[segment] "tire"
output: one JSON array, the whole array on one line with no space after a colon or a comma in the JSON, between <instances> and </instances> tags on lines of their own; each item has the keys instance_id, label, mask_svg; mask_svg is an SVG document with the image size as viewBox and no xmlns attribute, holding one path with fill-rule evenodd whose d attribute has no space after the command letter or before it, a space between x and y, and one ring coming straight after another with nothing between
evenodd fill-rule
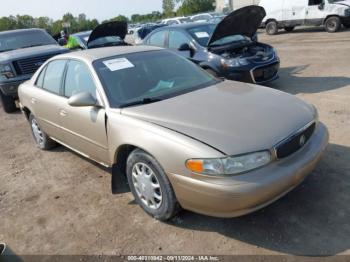
<instances>
[{"instance_id":1,"label":"tire","mask_svg":"<svg viewBox=\"0 0 350 262\"><path fill-rule=\"evenodd\" d=\"M204 70L206 71L206 72L217 78L218 77L219 77L217 73L218 72L216 72L213 70L209 68L208 68Z\"/></svg>"},{"instance_id":2,"label":"tire","mask_svg":"<svg viewBox=\"0 0 350 262\"><path fill-rule=\"evenodd\" d=\"M129 156L127 162L127 178L132 193L136 201L143 209L146 213L158 220L165 221L176 215L180 208L171 185L163 169L157 161L151 156L145 152L139 149L135 149Z\"/></svg>"},{"instance_id":3,"label":"tire","mask_svg":"<svg viewBox=\"0 0 350 262\"><path fill-rule=\"evenodd\" d=\"M276 21L269 21L266 25L266 33L269 35L276 35L278 32L278 25Z\"/></svg>"},{"instance_id":4,"label":"tire","mask_svg":"<svg viewBox=\"0 0 350 262\"><path fill-rule=\"evenodd\" d=\"M14 97L8 96L2 93L2 91L0 91L0 96L4 111L7 113L11 113L16 111L17 109Z\"/></svg>"},{"instance_id":5,"label":"tire","mask_svg":"<svg viewBox=\"0 0 350 262\"><path fill-rule=\"evenodd\" d=\"M330 33L334 33L338 31L341 27L341 22L339 17L333 16L334 17L329 17L325 22L325 27L326 31Z\"/></svg>"},{"instance_id":6,"label":"tire","mask_svg":"<svg viewBox=\"0 0 350 262\"><path fill-rule=\"evenodd\" d=\"M45 132L41 130L39 125L36 119L33 114L30 114L29 119L29 121L33 137L36 144L38 148L39 148L42 150L49 150L57 146L57 143L50 138Z\"/></svg>"},{"instance_id":7,"label":"tire","mask_svg":"<svg viewBox=\"0 0 350 262\"><path fill-rule=\"evenodd\" d=\"M295 27L293 26L288 26L290 27L286 27L284 28L286 32L292 32L293 31Z\"/></svg>"}]
</instances>

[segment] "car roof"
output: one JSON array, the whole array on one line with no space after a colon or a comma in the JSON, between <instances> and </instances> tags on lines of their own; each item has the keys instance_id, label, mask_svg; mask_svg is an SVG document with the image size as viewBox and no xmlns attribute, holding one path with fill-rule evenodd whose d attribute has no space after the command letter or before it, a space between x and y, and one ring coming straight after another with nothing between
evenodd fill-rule
<instances>
[{"instance_id":1,"label":"car roof","mask_svg":"<svg viewBox=\"0 0 350 262\"><path fill-rule=\"evenodd\" d=\"M19 33L28 32L43 31L46 32L45 30L38 28L31 28L29 29L20 29L12 30L4 31L0 32L0 36L2 35L11 34L15 34Z\"/></svg>"},{"instance_id":2,"label":"car roof","mask_svg":"<svg viewBox=\"0 0 350 262\"><path fill-rule=\"evenodd\" d=\"M60 58L61 59L75 59L84 60L90 63L94 62L96 60L119 55L135 53L153 51L163 50L163 48L156 47L152 46L144 46L140 45L142 46L122 46L106 47L89 49L81 51L72 52L60 55L55 57L54 59Z\"/></svg>"},{"instance_id":3,"label":"car roof","mask_svg":"<svg viewBox=\"0 0 350 262\"><path fill-rule=\"evenodd\" d=\"M179 24L171 25L167 26L170 28L176 28L187 29L194 28L200 26L207 25L211 25L214 23L206 22L193 22L189 23Z\"/></svg>"}]
</instances>

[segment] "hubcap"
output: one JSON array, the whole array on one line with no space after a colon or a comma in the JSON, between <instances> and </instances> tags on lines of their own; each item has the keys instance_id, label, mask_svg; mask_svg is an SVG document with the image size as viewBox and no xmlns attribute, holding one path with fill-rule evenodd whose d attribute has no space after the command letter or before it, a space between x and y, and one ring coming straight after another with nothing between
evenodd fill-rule
<instances>
[{"instance_id":1,"label":"hubcap","mask_svg":"<svg viewBox=\"0 0 350 262\"><path fill-rule=\"evenodd\" d=\"M43 134L36 120L34 119L33 119L31 124L33 133L36 141L39 145L42 145L44 141L43 136Z\"/></svg>"},{"instance_id":2,"label":"hubcap","mask_svg":"<svg viewBox=\"0 0 350 262\"><path fill-rule=\"evenodd\" d=\"M156 210L161 206L162 202L162 193L160 185L158 180L155 174L151 168L147 165L143 163L136 163L132 170L132 181L136 192L141 201L145 204L148 208Z\"/></svg>"}]
</instances>

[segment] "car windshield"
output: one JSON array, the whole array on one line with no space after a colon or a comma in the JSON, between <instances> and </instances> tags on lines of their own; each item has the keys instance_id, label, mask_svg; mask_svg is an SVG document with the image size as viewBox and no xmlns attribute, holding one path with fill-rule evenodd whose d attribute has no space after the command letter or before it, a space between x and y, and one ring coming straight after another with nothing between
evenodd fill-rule
<instances>
[{"instance_id":1,"label":"car windshield","mask_svg":"<svg viewBox=\"0 0 350 262\"><path fill-rule=\"evenodd\" d=\"M110 103L111 107L120 108L138 104L154 102L176 96L215 84L219 81L198 67L198 66L184 58L175 54L170 51L161 50L159 51L154 51L134 53L111 57L95 61L93 65L101 80Z\"/></svg>"},{"instance_id":2,"label":"car windshield","mask_svg":"<svg viewBox=\"0 0 350 262\"><path fill-rule=\"evenodd\" d=\"M5 33L0 35L0 52L4 52L23 48L38 46L46 45L50 45L57 44L57 43L50 35L43 31L39 30L35 31L31 30L32 31L27 31L13 32Z\"/></svg>"},{"instance_id":3,"label":"car windshield","mask_svg":"<svg viewBox=\"0 0 350 262\"><path fill-rule=\"evenodd\" d=\"M117 36L104 36L106 37L101 37L94 40L88 43L88 47L90 48L103 47L108 46L123 45L124 43L123 39Z\"/></svg>"},{"instance_id":4,"label":"car windshield","mask_svg":"<svg viewBox=\"0 0 350 262\"><path fill-rule=\"evenodd\" d=\"M208 43L211 37L214 32L217 25L215 24L206 24L187 29L188 32L201 46L206 47L208 46ZM220 39L211 43L211 46L217 46L224 45L235 42L244 41L250 41L249 38L241 35L232 35Z\"/></svg>"}]
</instances>

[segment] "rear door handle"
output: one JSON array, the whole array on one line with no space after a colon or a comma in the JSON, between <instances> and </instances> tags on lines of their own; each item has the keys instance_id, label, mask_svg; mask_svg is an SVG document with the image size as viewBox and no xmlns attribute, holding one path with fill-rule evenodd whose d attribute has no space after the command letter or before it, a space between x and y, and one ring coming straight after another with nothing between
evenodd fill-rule
<instances>
[{"instance_id":1,"label":"rear door handle","mask_svg":"<svg viewBox=\"0 0 350 262\"><path fill-rule=\"evenodd\" d=\"M60 110L60 116L65 117L67 116L67 112L64 110Z\"/></svg>"},{"instance_id":2,"label":"rear door handle","mask_svg":"<svg viewBox=\"0 0 350 262\"><path fill-rule=\"evenodd\" d=\"M36 104L37 102L38 101L34 98L31 98L31 102L32 104Z\"/></svg>"}]
</instances>

